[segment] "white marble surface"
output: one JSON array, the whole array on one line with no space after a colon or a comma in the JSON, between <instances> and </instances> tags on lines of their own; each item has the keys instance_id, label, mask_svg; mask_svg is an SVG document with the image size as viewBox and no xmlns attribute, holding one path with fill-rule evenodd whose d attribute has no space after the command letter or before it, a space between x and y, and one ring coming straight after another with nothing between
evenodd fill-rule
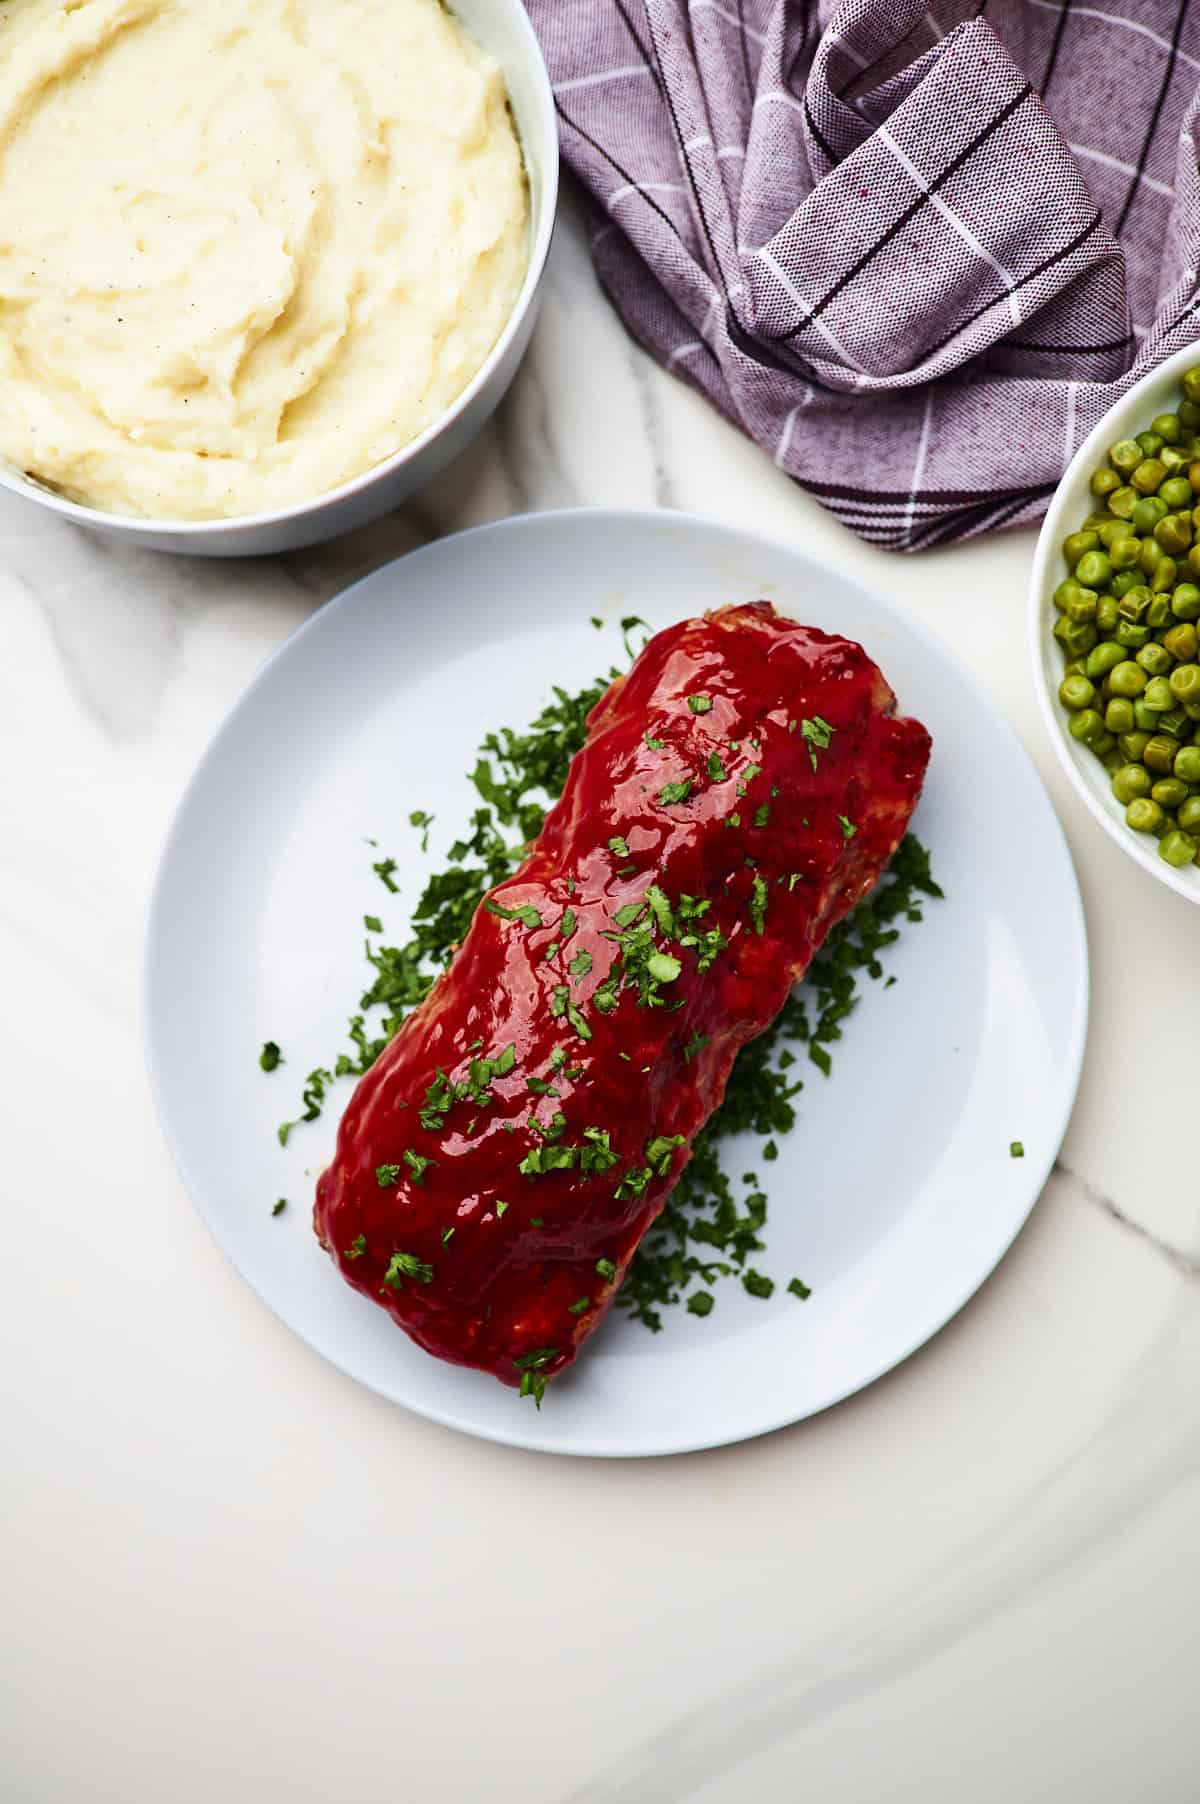
<instances>
[{"instance_id":1,"label":"white marble surface","mask_svg":"<svg viewBox=\"0 0 1200 1804\"><path fill-rule=\"evenodd\" d=\"M5 1248L1 1271L0 1795L14 1804L327 1804L476 1804L758 1804L951 1804L1173 1803L1196 1796L1200 1568L1200 1194L1196 1158L1200 916L1143 878L1070 802L1034 708L1022 635L1027 535L899 562L854 542L691 395L630 347L596 289L570 212L555 249L546 312L518 386L484 441L414 509L348 542L262 565L208 565L121 552L0 498L0 1058ZM656 504L708 512L807 542L894 594L959 648L1024 738L1062 811L1086 894L1095 996L1085 1077L1059 1170L1010 1258L961 1317L898 1373L824 1417L757 1443L705 1456L633 1465L556 1461L457 1438L359 1391L292 1338L241 1285L191 1211L154 1124L142 1062L138 963L148 881L174 800L207 739L262 657L347 579L425 538L509 511L574 503Z\"/></svg>"}]
</instances>

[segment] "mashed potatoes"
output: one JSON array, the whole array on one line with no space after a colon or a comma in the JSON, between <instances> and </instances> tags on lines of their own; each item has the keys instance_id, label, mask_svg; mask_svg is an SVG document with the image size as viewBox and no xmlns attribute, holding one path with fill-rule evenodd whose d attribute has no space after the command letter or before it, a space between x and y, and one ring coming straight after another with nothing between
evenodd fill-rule
<instances>
[{"instance_id":1,"label":"mashed potatoes","mask_svg":"<svg viewBox=\"0 0 1200 1804\"><path fill-rule=\"evenodd\" d=\"M0 22L0 455L78 502L150 518L203 519L247 514L313 498L394 453L439 417L484 363L513 309L527 266L527 192L502 77L436 0L5 0Z\"/></svg>"}]
</instances>

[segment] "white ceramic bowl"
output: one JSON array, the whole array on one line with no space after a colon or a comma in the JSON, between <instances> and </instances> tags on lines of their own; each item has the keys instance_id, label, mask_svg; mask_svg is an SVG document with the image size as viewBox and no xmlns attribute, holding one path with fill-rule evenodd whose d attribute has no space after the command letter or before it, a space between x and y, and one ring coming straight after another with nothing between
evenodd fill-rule
<instances>
[{"instance_id":1,"label":"white ceramic bowl","mask_svg":"<svg viewBox=\"0 0 1200 1804\"><path fill-rule=\"evenodd\" d=\"M1196 903L1200 903L1200 867L1173 868L1160 857L1154 837L1133 831L1125 824L1123 807L1112 795L1109 776L1095 755L1071 738L1066 727L1067 715L1056 697L1063 670L1062 650L1051 634L1056 616L1052 592L1068 572L1061 553L1061 542L1093 508L1089 478L1116 441L1147 429L1154 416L1173 409L1179 397L1179 381L1184 371L1200 362L1199 343L1180 350L1153 372L1141 379L1105 414L1079 448L1059 484L1045 518L1035 551L1028 610L1029 637L1037 690L1051 739L1067 776L1091 814L1124 851L1156 879Z\"/></svg>"},{"instance_id":2,"label":"white ceramic bowl","mask_svg":"<svg viewBox=\"0 0 1200 1804\"><path fill-rule=\"evenodd\" d=\"M0 460L0 485L81 526L151 549L201 556L250 556L288 551L325 540L376 519L425 486L465 449L501 401L525 352L535 321L557 205L559 161L555 109L548 73L522 0L450 0L451 9L473 37L503 68L527 170L530 198L530 255L525 280L513 312L486 362L448 411L396 454L327 493L282 509L217 520L192 521L154 520L121 515L67 501Z\"/></svg>"}]
</instances>

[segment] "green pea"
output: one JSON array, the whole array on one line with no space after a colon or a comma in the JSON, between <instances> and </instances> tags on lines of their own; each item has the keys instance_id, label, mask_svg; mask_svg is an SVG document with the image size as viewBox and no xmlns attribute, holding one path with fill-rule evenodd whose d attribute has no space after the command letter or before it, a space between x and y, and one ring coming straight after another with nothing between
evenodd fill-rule
<instances>
[{"instance_id":1,"label":"green pea","mask_svg":"<svg viewBox=\"0 0 1200 1804\"><path fill-rule=\"evenodd\" d=\"M1178 404L1177 416L1185 430L1193 433L1200 429L1200 405L1186 398Z\"/></svg>"},{"instance_id":2,"label":"green pea","mask_svg":"<svg viewBox=\"0 0 1200 1804\"><path fill-rule=\"evenodd\" d=\"M1200 785L1200 746L1191 744L1182 746L1176 754L1173 764L1173 775L1189 785Z\"/></svg>"},{"instance_id":3,"label":"green pea","mask_svg":"<svg viewBox=\"0 0 1200 1804\"><path fill-rule=\"evenodd\" d=\"M1167 734L1153 734L1143 750L1142 761L1148 769L1159 775L1165 776L1173 772L1174 759L1180 747L1178 739ZM1079 717L1071 716L1072 721Z\"/></svg>"},{"instance_id":4,"label":"green pea","mask_svg":"<svg viewBox=\"0 0 1200 1804\"><path fill-rule=\"evenodd\" d=\"M1190 622L1200 618L1200 587L1190 582L1178 584L1174 591L1171 602L1171 611L1177 619Z\"/></svg>"},{"instance_id":5,"label":"green pea","mask_svg":"<svg viewBox=\"0 0 1200 1804\"><path fill-rule=\"evenodd\" d=\"M1111 776L1124 763L1121 754L1114 741L1112 748L1100 754L1100 760L1107 773Z\"/></svg>"},{"instance_id":6,"label":"green pea","mask_svg":"<svg viewBox=\"0 0 1200 1804\"><path fill-rule=\"evenodd\" d=\"M1152 455L1147 457L1135 467L1129 478L1129 484L1138 494L1145 495L1157 492L1166 475L1165 467L1157 457ZM1112 494L1109 495L1109 504L1114 512L1118 511L1112 504Z\"/></svg>"},{"instance_id":7,"label":"green pea","mask_svg":"<svg viewBox=\"0 0 1200 1804\"><path fill-rule=\"evenodd\" d=\"M1114 638L1117 644L1127 650L1136 650L1141 648L1151 637L1151 629L1149 625L1138 625L1122 619L1115 629Z\"/></svg>"},{"instance_id":8,"label":"green pea","mask_svg":"<svg viewBox=\"0 0 1200 1804\"><path fill-rule=\"evenodd\" d=\"M1149 797L1135 799L1126 807L1125 822L1137 832L1155 833L1160 832L1165 825L1165 814L1162 808Z\"/></svg>"},{"instance_id":9,"label":"green pea","mask_svg":"<svg viewBox=\"0 0 1200 1804\"><path fill-rule=\"evenodd\" d=\"M1110 448L1109 459L1114 469L1127 477L1143 460L1143 452L1135 439L1127 438L1117 442Z\"/></svg>"},{"instance_id":10,"label":"green pea","mask_svg":"<svg viewBox=\"0 0 1200 1804\"><path fill-rule=\"evenodd\" d=\"M1063 678L1059 686L1059 698L1064 707L1072 711L1089 707L1096 697L1095 685L1085 676L1069 675Z\"/></svg>"},{"instance_id":11,"label":"green pea","mask_svg":"<svg viewBox=\"0 0 1200 1804\"><path fill-rule=\"evenodd\" d=\"M1155 782L1151 791L1152 798L1170 813L1176 810L1189 796L1188 786L1175 776L1161 778Z\"/></svg>"},{"instance_id":12,"label":"green pea","mask_svg":"<svg viewBox=\"0 0 1200 1804\"><path fill-rule=\"evenodd\" d=\"M1132 512L1138 498L1138 491L1131 486L1122 486L1113 490L1107 497L1107 504L1110 512L1126 523L1131 520Z\"/></svg>"},{"instance_id":13,"label":"green pea","mask_svg":"<svg viewBox=\"0 0 1200 1804\"><path fill-rule=\"evenodd\" d=\"M1153 592L1165 594L1173 590L1178 572L1176 560L1170 556L1163 556L1157 564L1151 576L1150 586ZM1169 602L1166 610L1169 611Z\"/></svg>"},{"instance_id":14,"label":"green pea","mask_svg":"<svg viewBox=\"0 0 1200 1804\"><path fill-rule=\"evenodd\" d=\"M1087 675L1093 678L1108 674L1112 695L1130 699L1141 697L1149 680L1143 669L1133 660L1122 658L1114 664L1110 660L1112 651L1121 651L1120 647L1110 647L1109 641L1090 652L1087 661ZM1097 655L1100 651L1106 654L1101 667L1096 669Z\"/></svg>"},{"instance_id":15,"label":"green pea","mask_svg":"<svg viewBox=\"0 0 1200 1804\"><path fill-rule=\"evenodd\" d=\"M1098 610L1098 596L1094 590L1081 588L1077 593L1066 600L1062 611L1072 620L1077 622L1095 620Z\"/></svg>"},{"instance_id":16,"label":"green pea","mask_svg":"<svg viewBox=\"0 0 1200 1804\"><path fill-rule=\"evenodd\" d=\"M1139 567L1146 578L1151 580L1163 555L1162 548L1158 545L1156 540L1152 537L1143 541L1141 553L1139 559Z\"/></svg>"},{"instance_id":17,"label":"green pea","mask_svg":"<svg viewBox=\"0 0 1200 1804\"><path fill-rule=\"evenodd\" d=\"M1106 498L1121 486L1121 479L1115 470L1100 468L1095 471L1090 480L1090 489L1093 495Z\"/></svg>"},{"instance_id":18,"label":"green pea","mask_svg":"<svg viewBox=\"0 0 1200 1804\"><path fill-rule=\"evenodd\" d=\"M1149 676L1161 676L1169 672L1174 661L1171 654L1163 645L1151 640L1140 648L1136 654L1136 660Z\"/></svg>"},{"instance_id":19,"label":"green pea","mask_svg":"<svg viewBox=\"0 0 1200 1804\"><path fill-rule=\"evenodd\" d=\"M1180 828L1192 833L1200 829L1200 796L1192 796L1181 805L1177 813L1177 824Z\"/></svg>"},{"instance_id":20,"label":"green pea","mask_svg":"<svg viewBox=\"0 0 1200 1804\"><path fill-rule=\"evenodd\" d=\"M1053 633L1070 657L1083 657L1097 644L1098 634L1094 625L1088 622L1076 622L1061 614L1053 627Z\"/></svg>"},{"instance_id":21,"label":"green pea","mask_svg":"<svg viewBox=\"0 0 1200 1804\"><path fill-rule=\"evenodd\" d=\"M1186 719L1191 723L1200 722L1200 702L1188 702L1183 704L1182 711Z\"/></svg>"},{"instance_id":22,"label":"green pea","mask_svg":"<svg viewBox=\"0 0 1200 1804\"><path fill-rule=\"evenodd\" d=\"M1104 731L1103 718L1094 708L1085 708L1071 715L1068 721L1068 730L1074 739L1088 745Z\"/></svg>"},{"instance_id":23,"label":"green pea","mask_svg":"<svg viewBox=\"0 0 1200 1804\"><path fill-rule=\"evenodd\" d=\"M1200 545L1194 542L1187 555L1186 561L1190 575L1194 577L1200 577Z\"/></svg>"},{"instance_id":24,"label":"green pea","mask_svg":"<svg viewBox=\"0 0 1200 1804\"><path fill-rule=\"evenodd\" d=\"M1140 697L1134 700L1135 729L1145 733L1149 737L1158 731L1159 715L1157 711L1147 708Z\"/></svg>"},{"instance_id":25,"label":"green pea","mask_svg":"<svg viewBox=\"0 0 1200 1804\"><path fill-rule=\"evenodd\" d=\"M1172 617L1170 599L1165 589L1153 593L1150 606L1146 613L1145 622L1153 631L1157 631L1170 623Z\"/></svg>"},{"instance_id":26,"label":"green pea","mask_svg":"<svg viewBox=\"0 0 1200 1804\"><path fill-rule=\"evenodd\" d=\"M1185 553L1192 544L1193 534L1190 518L1185 514L1176 512L1167 514L1154 528L1154 539L1163 551L1173 556Z\"/></svg>"},{"instance_id":27,"label":"green pea","mask_svg":"<svg viewBox=\"0 0 1200 1804\"><path fill-rule=\"evenodd\" d=\"M1085 661L1085 673L1096 682L1124 661L1124 651L1113 643L1111 639L1104 639L1100 644L1089 651Z\"/></svg>"},{"instance_id":28,"label":"green pea","mask_svg":"<svg viewBox=\"0 0 1200 1804\"><path fill-rule=\"evenodd\" d=\"M1182 621L1177 625L1173 626L1164 634L1162 643L1172 657L1184 664L1194 660L1200 647L1200 637L1195 626L1190 621Z\"/></svg>"},{"instance_id":29,"label":"green pea","mask_svg":"<svg viewBox=\"0 0 1200 1804\"><path fill-rule=\"evenodd\" d=\"M1169 512L1166 503L1157 496L1141 497L1135 504L1130 519L1135 531L1141 535L1151 535L1157 522ZM1068 563L1073 561L1068 557Z\"/></svg>"},{"instance_id":30,"label":"green pea","mask_svg":"<svg viewBox=\"0 0 1200 1804\"><path fill-rule=\"evenodd\" d=\"M1113 593L1098 596L1095 623L1101 634L1113 633L1120 618L1118 603L1121 587L1128 579L1132 582L1133 572L1122 572L1114 580Z\"/></svg>"},{"instance_id":31,"label":"green pea","mask_svg":"<svg viewBox=\"0 0 1200 1804\"><path fill-rule=\"evenodd\" d=\"M1157 712L1165 712L1173 706L1173 694L1168 680L1160 675L1151 679L1147 685L1142 697L1145 706Z\"/></svg>"},{"instance_id":32,"label":"green pea","mask_svg":"<svg viewBox=\"0 0 1200 1804\"><path fill-rule=\"evenodd\" d=\"M1135 730L1119 735L1118 748L1126 762L1137 763L1141 761L1145 746L1151 737L1151 733L1147 731Z\"/></svg>"},{"instance_id":33,"label":"green pea","mask_svg":"<svg viewBox=\"0 0 1200 1804\"><path fill-rule=\"evenodd\" d=\"M1190 448L1181 445L1164 444L1158 454L1168 473L1169 478L1185 473L1191 458Z\"/></svg>"},{"instance_id":34,"label":"green pea","mask_svg":"<svg viewBox=\"0 0 1200 1804\"><path fill-rule=\"evenodd\" d=\"M1063 579L1056 587L1052 594L1055 606L1061 610L1065 608L1067 601L1083 592L1082 585L1072 576Z\"/></svg>"},{"instance_id":35,"label":"green pea","mask_svg":"<svg viewBox=\"0 0 1200 1804\"><path fill-rule=\"evenodd\" d=\"M1122 618L1136 623L1140 621L1148 610L1153 600L1153 592L1144 584L1134 584L1119 600L1118 612Z\"/></svg>"},{"instance_id":36,"label":"green pea","mask_svg":"<svg viewBox=\"0 0 1200 1804\"><path fill-rule=\"evenodd\" d=\"M1074 568L1085 553L1096 548L1099 543L1099 534L1093 530L1082 530L1068 535L1064 540L1062 546L1063 556L1069 567Z\"/></svg>"},{"instance_id":37,"label":"green pea","mask_svg":"<svg viewBox=\"0 0 1200 1804\"><path fill-rule=\"evenodd\" d=\"M1171 695L1181 704L1200 700L1200 663L1185 663L1177 666L1168 678Z\"/></svg>"},{"instance_id":38,"label":"green pea","mask_svg":"<svg viewBox=\"0 0 1200 1804\"><path fill-rule=\"evenodd\" d=\"M1200 365L1185 372L1181 380L1181 385L1187 400L1194 403L1200 404Z\"/></svg>"},{"instance_id":39,"label":"green pea","mask_svg":"<svg viewBox=\"0 0 1200 1804\"><path fill-rule=\"evenodd\" d=\"M1140 763L1130 763L1120 767L1114 774L1112 780L1112 794L1121 803L1126 806L1137 798L1149 795L1152 787L1152 778Z\"/></svg>"},{"instance_id":40,"label":"green pea","mask_svg":"<svg viewBox=\"0 0 1200 1804\"><path fill-rule=\"evenodd\" d=\"M1158 491L1158 498L1165 503L1169 511L1191 509L1195 500L1191 485L1186 477L1176 476L1168 476Z\"/></svg>"},{"instance_id":41,"label":"green pea","mask_svg":"<svg viewBox=\"0 0 1200 1804\"><path fill-rule=\"evenodd\" d=\"M1135 435L1135 441L1141 449L1145 458L1154 458L1162 447L1163 442L1160 436L1151 429L1148 429Z\"/></svg>"},{"instance_id":42,"label":"green pea","mask_svg":"<svg viewBox=\"0 0 1200 1804\"><path fill-rule=\"evenodd\" d=\"M1108 549L1109 560L1114 573L1123 573L1132 570L1139 562L1141 551L1141 540L1126 532L1123 536L1115 537L1109 542ZM1191 542L1189 531L1188 545Z\"/></svg>"},{"instance_id":43,"label":"green pea","mask_svg":"<svg viewBox=\"0 0 1200 1804\"><path fill-rule=\"evenodd\" d=\"M1181 740L1187 737L1189 726L1189 718L1184 708L1178 707L1159 714L1157 729L1159 733L1168 733Z\"/></svg>"},{"instance_id":44,"label":"green pea","mask_svg":"<svg viewBox=\"0 0 1200 1804\"><path fill-rule=\"evenodd\" d=\"M1115 754L1119 758L1116 743L1116 736L1105 729L1101 720L1101 728L1100 732L1087 741L1089 748L1102 762L1110 756Z\"/></svg>"},{"instance_id":45,"label":"green pea","mask_svg":"<svg viewBox=\"0 0 1200 1804\"><path fill-rule=\"evenodd\" d=\"M1104 716L1105 729L1111 733L1122 736L1132 731L1134 726L1133 703L1126 698L1114 696L1107 701Z\"/></svg>"},{"instance_id":46,"label":"green pea","mask_svg":"<svg viewBox=\"0 0 1200 1804\"><path fill-rule=\"evenodd\" d=\"M1093 529L1101 545L1106 549L1118 538L1132 536L1132 529L1129 521L1115 516L1102 521Z\"/></svg>"},{"instance_id":47,"label":"green pea","mask_svg":"<svg viewBox=\"0 0 1200 1804\"><path fill-rule=\"evenodd\" d=\"M1159 844L1159 855L1170 865L1176 868L1180 868L1194 861L1200 848L1200 840L1177 828L1164 834Z\"/></svg>"}]
</instances>

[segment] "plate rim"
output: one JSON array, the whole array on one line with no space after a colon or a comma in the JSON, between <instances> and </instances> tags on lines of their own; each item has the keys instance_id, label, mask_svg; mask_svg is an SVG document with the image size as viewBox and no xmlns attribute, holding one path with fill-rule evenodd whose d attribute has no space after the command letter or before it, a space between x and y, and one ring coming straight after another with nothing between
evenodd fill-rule
<instances>
[{"instance_id":1,"label":"plate rim","mask_svg":"<svg viewBox=\"0 0 1200 1804\"><path fill-rule=\"evenodd\" d=\"M261 661L209 737L174 804L162 839L144 916L141 964L141 1028L145 1063L158 1124L191 1205L235 1273L272 1315L321 1359L392 1406L471 1437L526 1452L572 1458L636 1459L669 1458L737 1445L819 1417L902 1366L943 1331L991 1279L1026 1226L1054 1170L1078 1095L1086 1047L1090 1005L1090 963L1086 914L1069 842L1048 788L1018 733L951 642L839 565L783 538L725 517L669 509L577 506L510 515L442 536L373 568L327 599ZM612 529L733 533L791 561L798 557L858 591L949 665L972 699L983 706L1043 794L1054 842L1062 853L1073 927L1075 1006L1063 1099L1043 1158L1029 1165L1029 1196L987 1264L952 1303L897 1353L799 1415L786 1410L738 1431L686 1435L668 1445L627 1447L555 1443L535 1433L536 1416L508 1431L417 1400L402 1400L319 1344L246 1273L194 1178L168 1108L158 1051L154 991L159 942L164 933L165 892L172 859L194 799L235 726L252 707L275 665L334 613L353 604L358 592L401 566L419 565L460 541L532 531L579 521L606 522Z\"/></svg>"}]
</instances>

